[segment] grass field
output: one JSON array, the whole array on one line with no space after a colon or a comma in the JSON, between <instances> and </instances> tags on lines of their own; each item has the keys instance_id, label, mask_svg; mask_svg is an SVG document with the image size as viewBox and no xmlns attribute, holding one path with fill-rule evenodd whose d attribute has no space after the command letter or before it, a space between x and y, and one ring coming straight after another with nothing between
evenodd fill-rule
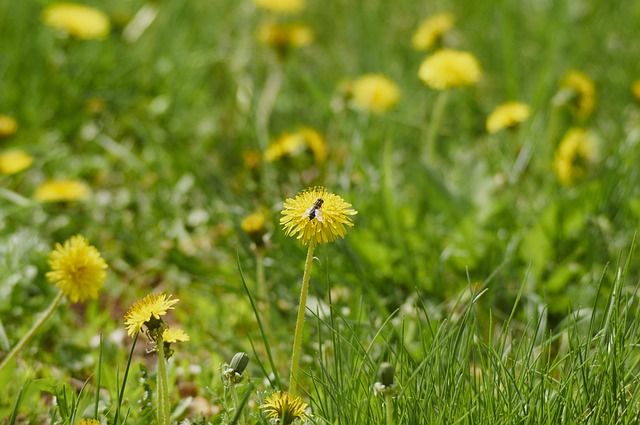
<instances>
[{"instance_id":1,"label":"grass field","mask_svg":"<svg viewBox=\"0 0 640 425\"><path fill-rule=\"evenodd\" d=\"M640 40L637 36L640 3L594 1L357 1L239 0L85 1L92 9L58 9L48 0L0 1L0 424L265 424L270 423L363 424L638 424L640 356L639 254L634 248L640 210Z\"/></svg>"}]
</instances>

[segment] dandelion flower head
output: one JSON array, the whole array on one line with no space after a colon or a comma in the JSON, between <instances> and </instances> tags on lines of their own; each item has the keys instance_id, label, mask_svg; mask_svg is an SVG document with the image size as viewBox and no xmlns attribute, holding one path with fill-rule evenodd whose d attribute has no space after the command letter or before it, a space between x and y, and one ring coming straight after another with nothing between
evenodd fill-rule
<instances>
[{"instance_id":1,"label":"dandelion flower head","mask_svg":"<svg viewBox=\"0 0 640 425\"><path fill-rule=\"evenodd\" d=\"M84 419L80 419L77 423L77 425L100 425L100 421L96 419L88 418L82 418Z\"/></svg>"},{"instance_id":2,"label":"dandelion flower head","mask_svg":"<svg viewBox=\"0 0 640 425\"><path fill-rule=\"evenodd\" d=\"M423 82L430 87L437 90L445 90L450 88L470 86L477 83L481 75L481 71L480 66L476 58L469 52L446 49L442 49L427 57L422 63L419 69L418 75Z\"/></svg>"},{"instance_id":3,"label":"dandelion flower head","mask_svg":"<svg viewBox=\"0 0 640 425\"><path fill-rule=\"evenodd\" d=\"M190 339L189 335L185 331L181 329L168 328L163 331L162 340L167 343L172 343L189 341Z\"/></svg>"},{"instance_id":4,"label":"dandelion flower head","mask_svg":"<svg viewBox=\"0 0 640 425\"><path fill-rule=\"evenodd\" d=\"M16 120L12 117L4 115L0 115L0 138L6 138L14 135L17 131L18 125Z\"/></svg>"},{"instance_id":5,"label":"dandelion flower head","mask_svg":"<svg viewBox=\"0 0 640 425\"><path fill-rule=\"evenodd\" d=\"M572 128L566 134L562 140L557 150L554 165L557 177L561 184L568 186L573 186L586 178L591 164L594 160L595 154L595 142L593 137L587 130L579 128Z\"/></svg>"},{"instance_id":6,"label":"dandelion flower head","mask_svg":"<svg viewBox=\"0 0 640 425\"><path fill-rule=\"evenodd\" d=\"M9 175L17 173L29 167L33 162L33 157L27 153L21 150L11 150L0 153L0 173Z\"/></svg>"},{"instance_id":7,"label":"dandelion flower head","mask_svg":"<svg viewBox=\"0 0 640 425\"><path fill-rule=\"evenodd\" d=\"M305 5L305 0L254 0L254 3L259 7L266 10L277 13L286 14L291 14L299 12L304 9Z\"/></svg>"},{"instance_id":8,"label":"dandelion flower head","mask_svg":"<svg viewBox=\"0 0 640 425\"><path fill-rule=\"evenodd\" d=\"M108 16L102 11L81 4L73 3L55 3L48 6L43 13L43 18L46 24L52 27L60 29L79 39L103 39L109 34L110 28L110 22Z\"/></svg>"},{"instance_id":9,"label":"dandelion flower head","mask_svg":"<svg viewBox=\"0 0 640 425\"><path fill-rule=\"evenodd\" d=\"M580 118L586 118L592 114L596 104L596 90L594 82L589 76L582 72L576 71L569 71L563 78L560 84L561 88L558 98L560 103L567 103L575 115Z\"/></svg>"},{"instance_id":10,"label":"dandelion flower head","mask_svg":"<svg viewBox=\"0 0 640 425\"><path fill-rule=\"evenodd\" d=\"M279 423L285 425L292 424L296 419L305 420L307 416L305 413L308 405L302 401L300 397L295 397L286 392L274 392L270 397L265 398L265 403L260 406L269 418L275 419Z\"/></svg>"},{"instance_id":11,"label":"dandelion flower head","mask_svg":"<svg viewBox=\"0 0 640 425\"><path fill-rule=\"evenodd\" d=\"M327 148L326 143L321 135L314 129L307 127L303 127L292 133L287 132L280 135L270 145L264 153L264 159L268 162L272 162L287 157L294 157L300 155L308 150L313 156L315 163L321 163L325 161L327 156Z\"/></svg>"},{"instance_id":12,"label":"dandelion flower head","mask_svg":"<svg viewBox=\"0 0 640 425\"><path fill-rule=\"evenodd\" d=\"M395 106L400 97L400 92L398 86L391 80L387 77L381 74L366 74L353 81L350 87L353 103L358 109L370 111L374 113L383 113Z\"/></svg>"},{"instance_id":13,"label":"dandelion flower head","mask_svg":"<svg viewBox=\"0 0 640 425\"><path fill-rule=\"evenodd\" d=\"M303 244L314 243L325 243L334 241L339 237L344 238L348 227L353 227L353 222L350 216L357 214L350 204L346 202L339 196L329 192L324 187L314 187L300 192L294 199L290 198L285 201L280 221L287 236L294 236Z\"/></svg>"},{"instance_id":14,"label":"dandelion flower head","mask_svg":"<svg viewBox=\"0 0 640 425\"><path fill-rule=\"evenodd\" d=\"M412 45L416 50L421 51L427 50L436 45L439 44L443 36L454 27L455 21L455 17L449 13L440 13L423 20L414 34L412 38Z\"/></svg>"},{"instance_id":15,"label":"dandelion flower head","mask_svg":"<svg viewBox=\"0 0 640 425\"><path fill-rule=\"evenodd\" d=\"M173 309L175 304L180 300L176 299L171 299L171 295L167 295L163 293L152 293L132 305L125 315L125 326L130 337L134 337L141 330L143 326L148 324L153 318L159 320L161 316L166 315L169 309Z\"/></svg>"},{"instance_id":16,"label":"dandelion flower head","mask_svg":"<svg viewBox=\"0 0 640 425\"><path fill-rule=\"evenodd\" d=\"M632 94L635 100L635 101L640 103L640 80L637 80L633 82L631 88Z\"/></svg>"},{"instance_id":17,"label":"dandelion flower head","mask_svg":"<svg viewBox=\"0 0 640 425\"><path fill-rule=\"evenodd\" d=\"M260 26L257 31L257 38L259 42L272 48L277 52L280 58L286 57L289 52L294 49L306 46L312 43L314 36L312 30L306 25L298 23L289 23L285 24L272 22L268 22Z\"/></svg>"},{"instance_id":18,"label":"dandelion flower head","mask_svg":"<svg viewBox=\"0 0 640 425\"><path fill-rule=\"evenodd\" d=\"M49 255L48 261L51 270L46 275L47 279L60 288L67 298L74 303L97 298L106 278L107 265L96 248L90 245L83 236L77 235L65 241L63 245L56 244L55 248Z\"/></svg>"},{"instance_id":19,"label":"dandelion flower head","mask_svg":"<svg viewBox=\"0 0 640 425\"><path fill-rule=\"evenodd\" d=\"M34 194L35 199L42 202L74 201L83 199L88 197L90 193L89 187L81 181L69 179L63 179L59 180L51 180L44 183L37 188Z\"/></svg>"},{"instance_id":20,"label":"dandelion flower head","mask_svg":"<svg viewBox=\"0 0 640 425\"><path fill-rule=\"evenodd\" d=\"M526 104L521 102L507 102L496 107L487 119L486 124L487 131L490 133L495 133L503 129L516 127L521 123L528 119L531 113L530 107Z\"/></svg>"}]
</instances>

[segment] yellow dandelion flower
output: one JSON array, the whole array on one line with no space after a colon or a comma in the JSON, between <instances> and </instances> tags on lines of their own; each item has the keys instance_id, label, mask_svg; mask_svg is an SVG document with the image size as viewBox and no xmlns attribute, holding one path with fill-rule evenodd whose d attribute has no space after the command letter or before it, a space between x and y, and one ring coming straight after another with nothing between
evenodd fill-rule
<instances>
[{"instance_id":1,"label":"yellow dandelion flower","mask_svg":"<svg viewBox=\"0 0 640 425\"><path fill-rule=\"evenodd\" d=\"M292 424L296 419L305 420L307 417L305 410L307 409L308 405L302 401L300 397L295 397L286 392L274 392L270 397L265 398L265 403L259 407L264 410L268 417L274 419L279 423L285 425Z\"/></svg>"},{"instance_id":2,"label":"yellow dandelion flower","mask_svg":"<svg viewBox=\"0 0 640 425\"><path fill-rule=\"evenodd\" d=\"M588 75L578 71L569 71L563 78L560 84L561 88L558 98L560 103L567 104L575 115L580 118L586 118L592 113L595 108L596 102L596 93L595 84Z\"/></svg>"},{"instance_id":3,"label":"yellow dandelion flower","mask_svg":"<svg viewBox=\"0 0 640 425\"><path fill-rule=\"evenodd\" d=\"M55 248L49 255L48 261L51 271L47 272L46 276L49 281L59 287L68 299L74 303L97 298L106 278L107 265L96 248L90 245L83 236L77 235L64 242L64 245L56 244Z\"/></svg>"},{"instance_id":4,"label":"yellow dandelion flower","mask_svg":"<svg viewBox=\"0 0 640 425\"><path fill-rule=\"evenodd\" d=\"M266 10L277 13L287 14L291 14L299 12L305 7L305 0L254 0L254 3L259 7Z\"/></svg>"},{"instance_id":5,"label":"yellow dandelion flower","mask_svg":"<svg viewBox=\"0 0 640 425\"><path fill-rule=\"evenodd\" d=\"M412 38L412 45L416 50L421 51L427 50L432 47L440 43L441 39L448 31L452 29L455 23L455 17L449 13L440 13L423 20L414 34Z\"/></svg>"},{"instance_id":6,"label":"yellow dandelion flower","mask_svg":"<svg viewBox=\"0 0 640 425\"><path fill-rule=\"evenodd\" d=\"M308 127L303 127L293 133L283 133L268 147L264 154L264 159L269 162L275 161L285 157L292 157L297 156L304 152L308 149L312 154L316 163L320 163L325 161L327 154L327 149L325 141L317 131Z\"/></svg>"},{"instance_id":7,"label":"yellow dandelion flower","mask_svg":"<svg viewBox=\"0 0 640 425\"><path fill-rule=\"evenodd\" d=\"M96 419L80 419L77 423L77 425L100 425L100 421Z\"/></svg>"},{"instance_id":8,"label":"yellow dandelion flower","mask_svg":"<svg viewBox=\"0 0 640 425\"><path fill-rule=\"evenodd\" d=\"M160 316L166 315L169 309L173 309L175 304L180 300L176 299L171 299L171 295L167 295L163 293L152 293L132 305L125 315L125 324L129 336L133 337L146 325L154 318L159 321Z\"/></svg>"},{"instance_id":9,"label":"yellow dandelion flower","mask_svg":"<svg viewBox=\"0 0 640 425\"><path fill-rule=\"evenodd\" d=\"M7 138L14 135L17 131L18 127L17 121L12 117L4 115L0 115L0 138Z\"/></svg>"},{"instance_id":10,"label":"yellow dandelion flower","mask_svg":"<svg viewBox=\"0 0 640 425\"><path fill-rule=\"evenodd\" d=\"M265 218L263 212L256 212L252 214L245 217L241 222L241 227L243 231L250 235L253 234L258 233L260 234L264 232L265 224Z\"/></svg>"},{"instance_id":11,"label":"yellow dandelion flower","mask_svg":"<svg viewBox=\"0 0 640 425\"><path fill-rule=\"evenodd\" d=\"M480 66L476 59L471 53L467 52L448 49L442 49L427 57L422 63L419 69L418 75L423 82L430 87L437 90L445 90L450 88L470 86L476 83L479 79L481 75L481 71Z\"/></svg>"},{"instance_id":12,"label":"yellow dandelion flower","mask_svg":"<svg viewBox=\"0 0 640 425\"><path fill-rule=\"evenodd\" d=\"M531 113L530 107L526 104L521 102L507 102L496 107L486 120L486 128L489 133L495 133L503 129L507 128L511 129L516 127L521 123L527 120Z\"/></svg>"},{"instance_id":13,"label":"yellow dandelion flower","mask_svg":"<svg viewBox=\"0 0 640 425\"><path fill-rule=\"evenodd\" d=\"M640 80L637 80L632 83L631 90L635 101L640 103Z\"/></svg>"},{"instance_id":14,"label":"yellow dandelion flower","mask_svg":"<svg viewBox=\"0 0 640 425\"><path fill-rule=\"evenodd\" d=\"M11 150L0 153L0 173L9 175L17 173L29 167L33 162L34 158L26 152L19 150Z\"/></svg>"},{"instance_id":15,"label":"yellow dandelion flower","mask_svg":"<svg viewBox=\"0 0 640 425\"><path fill-rule=\"evenodd\" d=\"M34 194L36 200L44 202L69 201L81 200L89 196L90 190L86 184L80 181L68 179L64 179L60 180L51 180L44 183L37 188Z\"/></svg>"},{"instance_id":16,"label":"yellow dandelion flower","mask_svg":"<svg viewBox=\"0 0 640 425\"><path fill-rule=\"evenodd\" d=\"M270 22L260 26L257 31L257 37L258 41L274 49L281 57L285 57L292 49L299 48L309 45L313 42L313 32L309 27L303 24L295 23L283 24Z\"/></svg>"},{"instance_id":17,"label":"yellow dandelion flower","mask_svg":"<svg viewBox=\"0 0 640 425\"><path fill-rule=\"evenodd\" d=\"M55 3L48 6L43 13L43 18L46 24L52 27L60 29L77 38L82 39L103 39L109 34L110 28L110 22L108 17L103 11L80 4L72 3Z\"/></svg>"},{"instance_id":18,"label":"yellow dandelion flower","mask_svg":"<svg viewBox=\"0 0 640 425\"><path fill-rule=\"evenodd\" d=\"M395 106L400 97L400 92L398 86L391 80L387 77L381 74L366 74L355 80L350 87L353 102L356 108L370 111L374 113L383 113Z\"/></svg>"},{"instance_id":19,"label":"yellow dandelion flower","mask_svg":"<svg viewBox=\"0 0 640 425\"><path fill-rule=\"evenodd\" d=\"M339 196L326 191L324 187L314 187L301 192L293 199L289 198L285 201L280 222L283 226L287 236L295 236L302 244L331 242L339 237L344 238L348 227L353 227L353 222L350 216L358 213L346 202Z\"/></svg>"},{"instance_id":20,"label":"yellow dandelion flower","mask_svg":"<svg viewBox=\"0 0 640 425\"><path fill-rule=\"evenodd\" d=\"M189 335L183 330L179 329L168 328L163 331L162 340L167 343L172 343L189 341L190 339Z\"/></svg>"},{"instance_id":21,"label":"yellow dandelion flower","mask_svg":"<svg viewBox=\"0 0 640 425\"><path fill-rule=\"evenodd\" d=\"M595 155L595 143L592 135L586 130L578 128L572 128L566 134L562 140L556 154L554 165L557 177L561 184L568 186L573 186L587 177L591 163L593 162Z\"/></svg>"}]
</instances>

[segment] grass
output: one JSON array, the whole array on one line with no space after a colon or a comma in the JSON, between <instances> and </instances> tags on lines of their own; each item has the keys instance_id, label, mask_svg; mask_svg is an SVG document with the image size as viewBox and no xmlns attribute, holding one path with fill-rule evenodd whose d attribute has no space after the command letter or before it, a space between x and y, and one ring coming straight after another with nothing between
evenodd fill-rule
<instances>
[{"instance_id":1,"label":"grass","mask_svg":"<svg viewBox=\"0 0 640 425\"><path fill-rule=\"evenodd\" d=\"M8 367L0 371L0 423L76 423L81 418L97 417L102 423L153 423L156 417L156 357L142 335L134 348L124 329L123 316L133 302L154 291L167 291L181 301L166 319L191 335L167 363L172 423L269 423L259 406L275 389L288 389L291 347L306 247L285 236L278 222L283 201L307 187L322 185L351 203L358 212L345 239L318 246L314 251L297 389L317 424L384 423L387 419L384 397L373 392L381 363L395 366L394 423L501 424L629 424L638 422L638 254L633 245L640 211L639 159L640 107L629 87L640 75L635 29L640 18L640 5L611 6L608 2L441 2L386 1L311 3L297 16L280 17L255 8L249 0L200 2L86 1L108 13L113 27L106 40L67 39L41 21L42 11L51 1L0 2L0 114L14 117L20 126L13 136L0 138L0 153L15 147L32 154L35 163L17 174L0 175L0 359L24 336L58 293L45 277L48 252L58 243L80 233L99 249L110 267L105 289L97 300L76 304L64 301ZM414 52L409 41L421 18L446 10L456 15L456 28L443 39L444 46L472 52L482 67L482 79L472 87L446 92L437 128L431 122L440 94L420 82L416 71L429 52ZM383 73L400 87L400 103L382 115L354 109L340 88L343 81L368 73ZM564 134L572 127L587 128L598 145L584 179L571 186L560 185L552 163ZM290 51L285 61L255 39L256 28L268 19L308 24L316 36L310 45ZM596 84L596 109L589 117L577 119L566 106L554 104L563 76L572 68L586 73ZM278 136L305 125L324 136L328 157L317 162L307 150L270 163L261 155ZM76 178L91 187L91 196L79 202L38 202L33 195L38 185L52 178ZM484 122L494 107L508 100L524 101L533 113L517 130L487 135ZM221 380L221 366L242 350L251 358L235 398ZM258 210L264 214L268 243L256 251L255 240L241 228L242 219ZM127 25L142 12L157 16L134 40ZM437 160L424 162L426 138L436 137ZM259 166L250 167L251 154L259 158Z\"/></svg>"}]
</instances>

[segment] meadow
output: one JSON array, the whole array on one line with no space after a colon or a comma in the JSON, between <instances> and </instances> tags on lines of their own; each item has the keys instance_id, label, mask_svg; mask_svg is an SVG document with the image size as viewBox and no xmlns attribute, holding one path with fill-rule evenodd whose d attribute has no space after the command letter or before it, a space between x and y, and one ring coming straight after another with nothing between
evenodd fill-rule
<instances>
[{"instance_id":1,"label":"meadow","mask_svg":"<svg viewBox=\"0 0 640 425\"><path fill-rule=\"evenodd\" d=\"M0 1L0 424L9 424L511 424L634 424L640 422L640 308L638 297L640 257L635 247L640 211L640 38L640 3L593 1L485 1L147 0L83 1L82 5L44 0Z\"/></svg>"}]
</instances>

